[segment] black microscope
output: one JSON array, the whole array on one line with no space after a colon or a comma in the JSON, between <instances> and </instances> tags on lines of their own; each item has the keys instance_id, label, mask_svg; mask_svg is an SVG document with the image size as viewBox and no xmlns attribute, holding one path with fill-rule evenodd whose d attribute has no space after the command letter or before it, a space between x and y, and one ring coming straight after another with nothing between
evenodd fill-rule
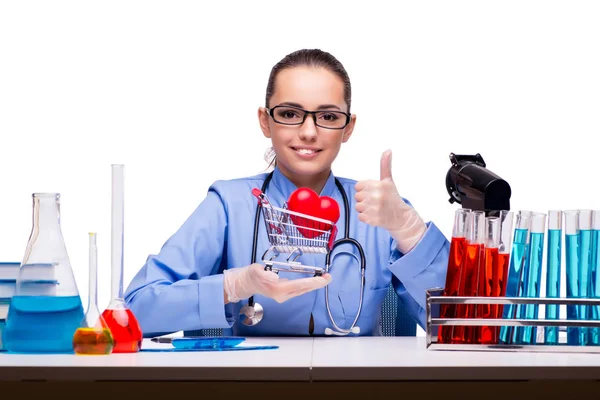
<instances>
[{"instance_id":1,"label":"black microscope","mask_svg":"<svg viewBox=\"0 0 600 400\"><path fill-rule=\"evenodd\" d=\"M462 208L485 212L486 216L498 216L500 210L510 210L510 205L511 189L508 183L497 175L487 169L482 156L478 153L474 155L457 155L451 152L450 156L451 166L446 176L446 186L450 197L449 201L451 204L456 202L462 205Z\"/></svg>"}]
</instances>

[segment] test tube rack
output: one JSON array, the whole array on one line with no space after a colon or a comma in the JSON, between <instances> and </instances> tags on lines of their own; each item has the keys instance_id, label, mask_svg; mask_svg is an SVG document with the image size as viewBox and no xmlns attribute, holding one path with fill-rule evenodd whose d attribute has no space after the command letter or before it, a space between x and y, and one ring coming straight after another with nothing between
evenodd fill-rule
<instances>
[{"instance_id":1,"label":"test tube rack","mask_svg":"<svg viewBox=\"0 0 600 400\"><path fill-rule=\"evenodd\" d=\"M514 297L488 297L442 296L443 288L434 288L426 290L426 341L428 350L490 351L529 352L562 353L600 353L600 345L571 345L561 342L557 344L486 344L438 343L438 326L513 326L522 327L531 326L541 328L548 326L554 327L577 328L600 328L600 320L531 319L503 318L493 319L471 318L438 318L440 304L463 304L490 305L531 304L540 306L551 305L577 306L575 305L600 306L600 298L536 298Z\"/></svg>"}]
</instances>

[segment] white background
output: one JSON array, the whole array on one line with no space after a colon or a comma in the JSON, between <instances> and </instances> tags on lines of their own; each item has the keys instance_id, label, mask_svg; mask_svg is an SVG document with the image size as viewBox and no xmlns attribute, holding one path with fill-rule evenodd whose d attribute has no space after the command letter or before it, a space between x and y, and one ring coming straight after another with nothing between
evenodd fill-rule
<instances>
[{"instance_id":1,"label":"white background","mask_svg":"<svg viewBox=\"0 0 600 400\"><path fill-rule=\"evenodd\" d=\"M0 1L0 259L21 261L31 228L31 193L48 191L61 193L62 228L80 293L87 305L88 231L99 232L99 304L102 309L110 301L110 163L125 163L125 287L150 253L156 253L202 200L212 181L261 173L266 166L262 156L270 143L261 135L256 109L263 105L269 69L285 55L300 48L320 48L333 54L345 65L353 85L352 111L358 115L356 130L334 164L335 175L358 179L379 177L379 156L387 147L393 150L393 173L401 194L408 198L425 219L434 221L449 238L456 204L449 205L444 181L449 165L448 153L482 154L490 170L507 180L513 189L512 210L527 209L545 212L551 208L600 208L596 138L600 129L600 3L591 1L439 1L393 2L373 1L339 1L212 1L25 1Z\"/></svg>"}]
</instances>

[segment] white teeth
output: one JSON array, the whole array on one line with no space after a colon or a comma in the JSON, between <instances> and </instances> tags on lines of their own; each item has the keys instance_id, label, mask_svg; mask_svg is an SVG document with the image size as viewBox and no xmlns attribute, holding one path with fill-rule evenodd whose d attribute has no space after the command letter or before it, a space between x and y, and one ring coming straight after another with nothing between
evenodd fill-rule
<instances>
[{"instance_id":1,"label":"white teeth","mask_svg":"<svg viewBox=\"0 0 600 400\"><path fill-rule=\"evenodd\" d=\"M313 154L316 152L316 151L308 149L297 149L296 151L299 153L308 155Z\"/></svg>"}]
</instances>

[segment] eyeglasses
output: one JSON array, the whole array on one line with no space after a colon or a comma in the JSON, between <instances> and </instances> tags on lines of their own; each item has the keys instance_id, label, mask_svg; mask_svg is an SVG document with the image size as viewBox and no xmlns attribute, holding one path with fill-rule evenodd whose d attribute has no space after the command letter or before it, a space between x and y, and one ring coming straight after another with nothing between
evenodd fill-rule
<instances>
[{"instance_id":1,"label":"eyeglasses","mask_svg":"<svg viewBox=\"0 0 600 400\"><path fill-rule=\"evenodd\" d=\"M274 121L280 124L289 125L302 125L309 114L312 115L315 125L327 129L342 129L346 127L350 121L350 115L340 111L310 111L291 106L276 106L271 109L267 108L267 111Z\"/></svg>"}]
</instances>

